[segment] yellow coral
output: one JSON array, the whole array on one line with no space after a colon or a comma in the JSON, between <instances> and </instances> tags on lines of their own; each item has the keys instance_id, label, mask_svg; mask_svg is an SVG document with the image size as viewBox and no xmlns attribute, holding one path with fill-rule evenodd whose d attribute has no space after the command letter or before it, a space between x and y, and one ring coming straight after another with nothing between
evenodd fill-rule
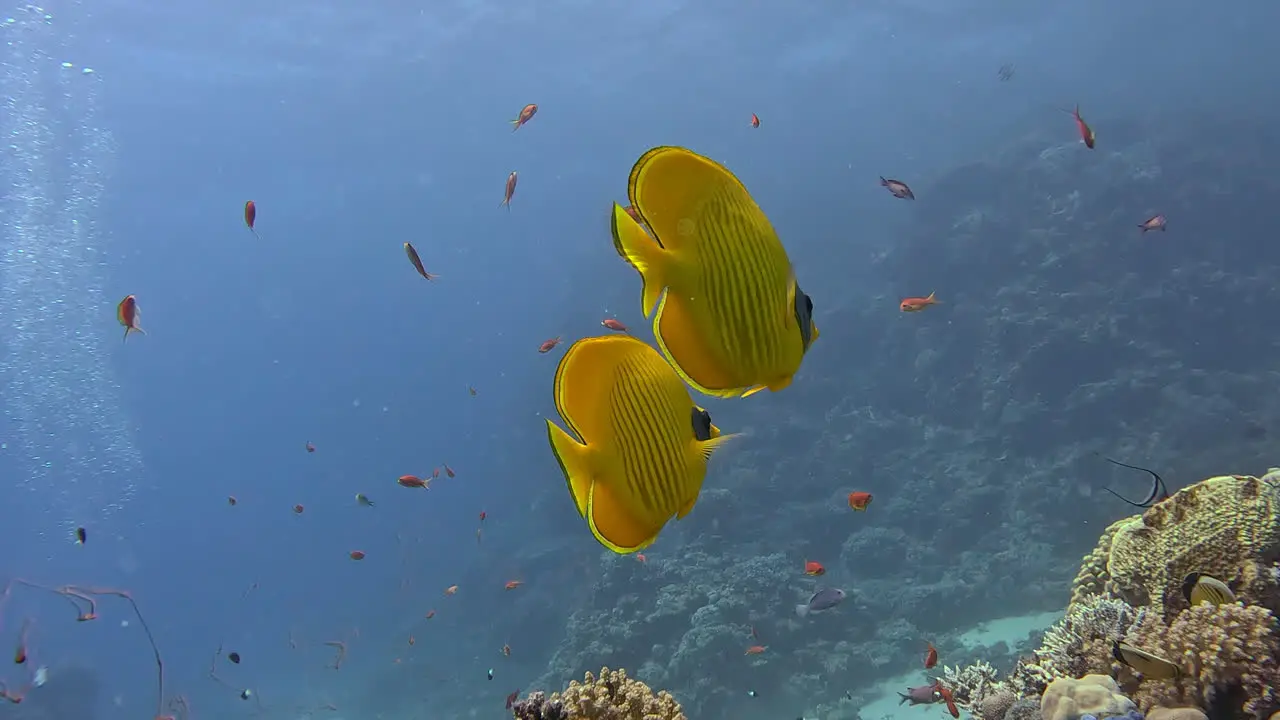
<instances>
[{"instance_id":1,"label":"yellow coral","mask_svg":"<svg viewBox=\"0 0 1280 720\"><path fill-rule=\"evenodd\" d=\"M1181 580L1190 572L1205 572L1233 585L1242 596L1265 592L1266 587L1240 587L1251 579L1274 587L1274 579L1255 572L1251 577L1245 572L1248 561L1262 558L1273 560L1280 555L1280 504L1277 500L1277 477L1270 474L1263 479L1235 475L1210 478L1181 490L1142 514L1115 524L1106 567L1107 592L1136 606L1146 606L1167 621L1188 605L1181 595Z\"/></svg>"},{"instance_id":2,"label":"yellow coral","mask_svg":"<svg viewBox=\"0 0 1280 720\"><path fill-rule=\"evenodd\" d=\"M1133 645L1179 664L1184 675L1179 680L1156 680L1140 679L1130 672L1125 674L1126 686L1134 687L1133 697L1144 711L1156 706L1197 705L1206 708L1214 688L1238 687L1244 700L1243 710L1253 717L1279 700L1280 672L1277 668L1276 653L1280 648L1280 642L1275 634L1276 620L1271 611L1263 607L1234 604L1216 606L1203 604L1182 611L1167 628L1159 617L1148 615L1132 629L1129 640Z\"/></svg>"},{"instance_id":3,"label":"yellow coral","mask_svg":"<svg viewBox=\"0 0 1280 720\"><path fill-rule=\"evenodd\" d=\"M1056 679L1048 685L1041 700L1041 713L1043 720L1078 720L1086 713L1098 718L1124 715L1134 709L1134 703L1122 693L1114 680L1108 676L1091 674L1079 679L1061 678Z\"/></svg>"},{"instance_id":4,"label":"yellow coral","mask_svg":"<svg viewBox=\"0 0 1280 720\"><path fill-rule=\"evenodd\" d=\"M1118 529L1138 516L1114 522L1103 531L1095 548L1083 558L1080 568L1072 586L1071 604L1076 604L1094 596L1102 594L1110 577L1107 571L1113 537Z\"/></svg>"},{"instance_id":5,"label":"yellow coral","mask_svg":"<svg viewBox=\"0 0 1280 720\"><path fill-rule=\"evenodd\" d=\"M563 693L553 693L549 700L561 702L570 720L686 720L681 707L671 695L664 691L654 694L646 684L627 677L625 670L612 671L607 667L602 669L598 677L587 671L582 683L573 680Z\"/></svg>"}]
</instances>

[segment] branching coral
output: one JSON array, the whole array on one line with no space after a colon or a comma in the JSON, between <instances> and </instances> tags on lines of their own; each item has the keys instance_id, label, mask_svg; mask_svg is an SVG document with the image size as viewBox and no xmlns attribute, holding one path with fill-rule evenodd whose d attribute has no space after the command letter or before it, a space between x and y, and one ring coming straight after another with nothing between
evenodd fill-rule
<instances>
[{"instance_id":1,"label":"branching coral","mask_svg":"<svg viewBox=\"0 0 1280 720\"><path fill-rule=\"evenodd\" d=\"M1145 613L1140 609L1136 610L1123 601L1101 596L1086 596L1071 604L1064 618L1046 631L1040 648L1033 660L1020 662L1010 680L1011 686L1022 695L1040 695L1048 684L1059 677L1076 678L1090 673L1109 674L1111 670L1111 645L1114 640L1123 638L1130 628Z\"/></svg>"},{"instance_id":2,"label":"branching coral","mask_svg":"<svg viewBox=\"0 0 1280 720\"><path fill-rule=\"evenodd\" d=\"M1165 658L1180 666L1183 675L1177 680L1143 679L1128 671L1122 675L1134 698L1145 711L1157 706L1173 707L1183 705L1206 707L1221 701L1220 694L1238 697L1243 706L1231 708L1257 718L1269 714L1280 699L1280 672L1276 657L1280 644L1275 633L1277 620L1267 608L1237 604L1216 606L1203 604L1183 610L1168 628L1156 616L1148 616L1132 630L1128 641L1135 646Z\"/></svg>"},{"instance_id":3,"label":"branching coral","mask_svg":"<svg viewBox=\"0 0 1280 720\"><path fill-rule=\"evenodd\" d=\"M964 668L944 666L941 681L951 692L956 705L978 715L985 698L1005 688L1004 683L999 680L999 673L992 665L980 660Z\"/></svg>"},{"instance_id":4,"label":"branching coral","mask_svg":"<svg viewBox=\"0 0 1280 720\"><path fill-rule=\"evenodd\" d=\"M602 669L598 677L587 671L582 683L573 680L563 693L554 693L548 697L541 692L533 693L525 700L519 701L512 706L513 716L521 720L685 720L685 716L680 706L671 695L662 690L656 694L645 684L627 677L625 670L612 671L607 667Z\"/></svg>"}]
</instances>

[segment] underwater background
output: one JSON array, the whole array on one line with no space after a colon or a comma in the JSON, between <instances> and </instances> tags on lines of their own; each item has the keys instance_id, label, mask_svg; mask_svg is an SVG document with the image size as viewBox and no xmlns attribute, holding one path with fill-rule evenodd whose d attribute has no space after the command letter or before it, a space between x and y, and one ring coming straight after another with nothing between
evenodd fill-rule
<instances>
[{"instance_id":1,"label":"underwater background","mask_svg":"<svg viewBox=\"0 0 1280 720\"><path fill-rule=\"evenodd\" d=\"M415 3L82 1L10 6L0 13L0 188L0 578L10 582L0 611L0 644L24 643L32 658L0 675L11 690L43 666L49 680L20 705L0 703L0 718L148 718L178 694L193 717L502 718L511 692L555 688L607 665L672 693L692 719L944 717L940 706L899 707L896 692L928 682L920 661L931 642L950 666L983 658L1007 670L1061 614L1080 561L1106 526L1133 511L1103 488L1141 499L1150 480L1099 455L1158 470L1172 491L1213 474L1263 472L1276 461L1277 347L1280 102L1271 72L1280 5L1263 2L869 2ZM742 180L778 230L823 331L789 389L705 404L721 428L744 435L713 458L694 512L667 527L642 561L602 549L577 514L544 433L559 348L539 354L540 342L602 334L601 319L614 316L649 340L636 273L617 257L609 237L609 203L624 203L633 162L656 145L682 145L721 162ZM851 597L836 610L800 619L793 610L820 587L842 587ZM135 294L147 330L122 342L114 306ZM98 622L79 622L68 585L97 597ZM447 467L427 491L398 487L396 477ZM1097 133L1097 148L1085 149L1069 111L1077 105ZM900 313L899 300L936 292L939 306ZM894 199L878 177L909 181L917 200ZM403 256L408 241L438 280L423 280ZM849 510L851 490L875 495L865 514ZM516 133L508 122L531 102L539 113ZM498 206L511 171L521 179L508 208ZM1143 233L1136 224L1166 214L1168 231ZM258 207L254 233L242 221L247 199Z\"/></svg>"}]
</instances>

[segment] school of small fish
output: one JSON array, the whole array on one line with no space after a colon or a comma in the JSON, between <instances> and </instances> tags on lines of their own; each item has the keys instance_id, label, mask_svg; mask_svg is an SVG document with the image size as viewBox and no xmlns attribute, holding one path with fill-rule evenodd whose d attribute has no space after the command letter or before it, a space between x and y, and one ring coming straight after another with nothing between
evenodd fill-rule
<instances>
[{"instance_id":1,"label":"school of small fish","mask_svg":"<svg viewBox=\"0 0 1280 720\"><path fill-rule=\"evenodd\" d=\"M646 151L634 164L627 181L627 205L613 204L609 229L617 255L639 275L641 313L651 321L656 348L633 334L622 321L608 316L599 323L609 333L576 339L561 356L552 381L553 402L564 427L546 419L549 444L577 510L598 543L617 554L633 554L640 563L669 520L682 518L694 511L712 454L736 435L722 432L690 391L717 398L745 398L763 390L782 391L791 384L820 333L813 317L814 302L801 288L785 248L769 220L737 177L720 163L683 147L663 146ZM1178 669L1170 662L1118 641L1112 649L1115 659L1151 677L1166 677ZM1193 573L1183 587L1191 604L1232 602L1231 590L1210 576ZM937 681L908 689L900 697L913 705L943 703L952 717L960 717L949 689ZM837 587L818 587L794 612L801 619L838 608L848 595ZM132 293L118 303L117 318L126 339L143 331L138 300ZM1153 471L1105 458L1114 464L1151 473L1155 480L1148 496L1137 503L1107 489L1126 503L1144 508L1169 497L1162 479ZM426 476L404 474L394 480L401 488L429 490L443 469L449 479L456 473L445 463ZM934 293L902 297L898 308L902 313L918 313L941 305ZM407 240L401 245L414 272L431 283L443 276L428 270L415 246ZM905 181L879 176L879 184L896 199L915 201L917 196ZM1097 137L1076 106L1070 113L1083 147L1094 150ZM258 241L258 204L252 199L243 204L243 223ZM533 121L540 106L527 103L511 122L514 133ZM872 493L855 489L847 494L852 511L867 512ZM510 171L499 206L511 211L519 172ZM1165 216L1159 213L1137 224L1143 234L1168 229ZM820 561L804 560L803 574L817 578L827 573ZM938 664L938 650L929 642L923 664L926 671ZM746 655L766 654L753 627ZM560 346L564 336L555 336L535 348L545 355ZM358 507L377 507L367 494L355 495ZM1014 68L1007 64L997 73L1001 82L1013 78ZM525 581L512 578L502 586L508 591L519 589ZM347 555L353 562L365 559L365 551L353 548ZM481 540L486 511L480 511L476 539ZM25 644L20 646L14 662L26 663ZM750 127L761 128L759 115L749 114ZM443 589L446 598L460 591L458 584ZM344 643L331 643L340 649L335 670L345 654ZM306 453L318 452L314 443L305 441ZM305 506L296 503L292 513L302 516ZM85 530L79 528L76 542L86 542ZM238 665L241 655L232 652L227 658ZM519 690L505 697L509 709ZM501 655L511 656L511 646L503 645ZM230 507L239 504L235 496L226 497Z\"/></svg>"}]
</instances>

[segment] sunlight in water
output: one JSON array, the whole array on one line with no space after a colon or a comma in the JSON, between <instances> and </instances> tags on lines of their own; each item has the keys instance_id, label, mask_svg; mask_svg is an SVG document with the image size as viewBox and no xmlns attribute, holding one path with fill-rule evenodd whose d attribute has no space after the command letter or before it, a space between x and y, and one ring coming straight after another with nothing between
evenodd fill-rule
<instances>
[{"instance_id":1,"label":"sunlight in water","mask_svg":"<svg viewBox=\"0 0 1280 720\"><path fill-rule=\"evenodd\" d=\"M131 498L143 464L120 404L120 392L109 368L108 341L113 301L103 294L101 239L95 225L108 164L114 155L109 133L96 125L99 79L93 71L57 56L68 35L44 9L30 5L1 20L0 91L5 103L0 125L5 142L0 168L4 191L0 201L0 309L6 328L1 336L0 379L6 423L15 436L5 452L17 453L18 483L34 493L48 520L40 526L42 534L61 533L93 517L107 518Z\"/></svg>"}]
</instances>

